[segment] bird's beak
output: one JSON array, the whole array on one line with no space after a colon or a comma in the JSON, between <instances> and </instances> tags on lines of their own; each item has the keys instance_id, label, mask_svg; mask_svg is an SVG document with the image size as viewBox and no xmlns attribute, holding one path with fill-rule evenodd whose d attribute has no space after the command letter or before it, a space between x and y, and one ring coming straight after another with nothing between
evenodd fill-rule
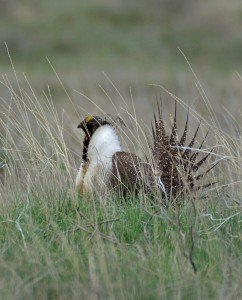
<instances>
[{"instance_id":1,"label":"bird's beak","mask_svg":"<svg viewBox=\"0 0 242 300\"><path fill-rule=\"evenodd\" d=\"M85 131L87 128L87 122L84 120L76 127L79 128Z\"/></svg>"},{"instance_id":2,"label":"bird's beak","mask_svg":"<svg viewBox=\"0 0 242 300\"><path fill-rule=\"evenodd\" d=\"M84 125L82 121L77 127L77 128L84 129Z\"/></svg>"},{"instance_id":3,"label":"bird's beak","mask_svg":"<svg viewBox=\"0 0 242 300\"><path fill-rule=\"evenodd\" d=\"M83 121L76 127L81 129L87 134L88 133L87 124L85 121Z\"/></svg>"}]
</instances>

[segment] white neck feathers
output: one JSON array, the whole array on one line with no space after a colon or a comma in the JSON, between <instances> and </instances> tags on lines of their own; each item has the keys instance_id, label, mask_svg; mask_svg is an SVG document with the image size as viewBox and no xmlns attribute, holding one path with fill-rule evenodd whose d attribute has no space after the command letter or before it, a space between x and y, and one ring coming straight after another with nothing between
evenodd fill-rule
<instances>
[{"instance_id":1,"label":"white neck feathers","mask_svg":"<svg viewBox=\"0 0 242 300\"><path fill-rule=\"evenodd\" d=\"M105 195L107 191L108 187L109 178L112 171L112 160L113 154L121 150L121 146L116 132L114 128L110 125L102 125L95 131L90 140L88 147L87 158L88 156L88 163L82 164L77 175L76 180L76 185L80 190L81 194L92 193L96 191Z\"/></svg>"},{"instance_id":2,"label":"white neck feathers","mask_svg":"<svg viewBox=\"0 0 242 300\"><path fill-rule=\"evenodd\" d=\"M107 124L108 125L103 125L98 128L94 133L91 138L88 148L88 152L87 154L88 158L90 161L90 163L101 164L106 163L112 159L113 154L116 152L121 151L121 147L119 139L117 134L115 130L112 126Z\"/></svg>"}]
</instances>

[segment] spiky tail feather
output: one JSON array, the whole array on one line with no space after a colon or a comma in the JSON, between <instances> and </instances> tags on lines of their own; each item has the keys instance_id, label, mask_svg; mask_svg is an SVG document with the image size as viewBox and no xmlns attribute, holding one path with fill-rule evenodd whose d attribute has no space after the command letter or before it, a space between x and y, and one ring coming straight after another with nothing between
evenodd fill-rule
<instances>
[{"instance_id":1,"label":"spiky tail feather","mask_svg":"<svg viewBox=\"0 0 242 300\"><path fill-rule=\"evenodd\" d=\"M162 182L162 190L165 190L168 196L173 196L184 195L189 190L198 190L204 187L208 187L214 184L214 182L204 185L199 185L196 183L216 166L214 165L204 172L198 175L197 174L201 167L207 160L213 150L198 161L198 156L207 137L208 133L207 133L199 146L197 151L194 151L193 147L197 137L201 122L199 123L191 140L188 144L188 146L185 146L187 137L189 118L189 112L188 110L184 129L180 140L178 139L177 132L177 113L176 102L172 129L170 137L167 135L161 111L160 105L158 105L158 118L154 112L154 122L152 125L153 145L152 149L154 161L154 166L159 177L159 181Z\"/></svg>"}]
</instances>

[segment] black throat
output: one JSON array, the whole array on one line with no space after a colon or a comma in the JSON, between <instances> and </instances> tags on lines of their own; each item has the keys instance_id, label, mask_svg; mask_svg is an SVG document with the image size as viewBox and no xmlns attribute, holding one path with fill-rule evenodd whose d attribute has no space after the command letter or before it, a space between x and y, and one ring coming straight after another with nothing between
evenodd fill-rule
<instances>
[{"instance_id":1,"label":"black throat","mask_svg":"<svg viewBox=\"0 0 242 300\"><path fill-rule=\"evenodd\" d=\"M87 135L86 135L83 142L83 151L82 158L84 162L87 162L88 160L87 155L88 147L90 142L91 136Z\"/></svg>"},{"instance_id":2,"label":"black throat","mask_svg":"<svg viewBox=\"0 0 242 300\"><path fill-rule=\"evenodd\" d=\"M85 134L85 137L83 143L83 151L82 158L84 162L87 162L88 160L87 154L88 150L88 145L89 147L90 140L95 131L102 125L110 124L106 121L101 121L103 122L98 122L90 124L88 124L84 130Z\"/></svg>"},{"instance_id":3,"label":"black throat","mask_svg":"<svg viewBox=\"0 0 242 300\"><path fill-rule=\"evenodd\" d=\"M84 162L87 162L88 160L87 154L88 150L88 147L92 136L96 130L96 129L101 125L97 123L90 126L90 124L87 128L87 130L84 130L85 134L85 137L83 143L83 151L82 158Z\"/></svg>"}]
</instances>

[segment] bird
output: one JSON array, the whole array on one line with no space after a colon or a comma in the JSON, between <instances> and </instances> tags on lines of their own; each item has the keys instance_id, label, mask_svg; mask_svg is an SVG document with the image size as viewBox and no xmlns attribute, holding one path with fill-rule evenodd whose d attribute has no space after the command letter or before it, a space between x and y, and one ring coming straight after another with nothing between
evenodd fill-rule
<instances>
[{"instance_id":1,"label":"bird","mask_svg":"<svg viewBox=\"0 0 242 300\"><path fill-rule=\"evenodd\" d=\"M83 143L82 162L76 178L76 186L82 196L93 194L104 195L111 191L119 193L125 197L131 194L137 194L142 191L147 195L151 195L158 190L162 198L169 199L172 197L184 196L188 190L197 190L214 184L213 182L206 185L196 185L215 165L210 166L205 172L198 174L198 171L208 158L212 151L207 152L202 158L198 158L208 134L208 132L195 152L193 148L201 123L200 121L190 142L186 145L189 117L189 110L187 113L184 129L180 139L178 139L177 132L177 111L175 103L175 109L173 123L170 136L167 133L159 104L158 107L158 112L154 112L154 119L151 126L152 136L152 143L148 143L152 154L150 159L143 159L135 154L123 150L117 131L117 124L126 125L120 117L108 115L103 115L99 116L89 115L84 118L78 126L78 128L83 130L85 135Z\"/></svg>"}]
</instances>

